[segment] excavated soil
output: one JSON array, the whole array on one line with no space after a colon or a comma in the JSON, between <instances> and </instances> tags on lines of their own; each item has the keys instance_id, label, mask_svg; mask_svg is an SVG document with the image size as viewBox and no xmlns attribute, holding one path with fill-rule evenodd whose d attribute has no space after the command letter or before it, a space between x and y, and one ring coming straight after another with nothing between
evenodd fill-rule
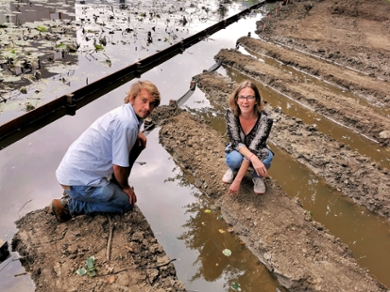
<instances>
[{"instance_id":1,"label":"excavated soil","mask_svg":"<svg viewBox=\"0 0 390 292\"><path fill-rule=\"evenodd\" d=\"M383 0L324 0L298 1L289 1L282 6L275 4L269 15L257 23L257 37L241 37L236 43L252 53L246 55L235 49L222 49L215 58L223 60L223 66L234 68L251 78L275 89L315 111L379 143L385 151L389 151L390 133L390 120L386 110L390 103L390 2ZM263 196L254 195L249 173L245 178L239 196L228 196L226 187L220 180L226 168L224 160L225 139L204 121L173 106L160 106L152 114L153 122L160 126L160 143L169 151L176 162L186 173L193 176L195 186L215 200L225 219L250 249L277 278L282 285L291 291L389 291L365 270L359 266L348 247L317 222L313 221L309 212L303 208L298 199L290 199L271 177L265 180L267 191ZM37 285L37 291L183 291L183 286L176 278L174 268L158 243L138 208L123 216L79 216L64 224L57 224L52 217L41 210L28 214L17 222L19 230L13 241L13 248L21 254L22 260ZM273 108L268 104L265 109L273 116L275 122L270 137L271 142L285 151L347 197L377 214L390 219L390 171L318 130L315 125L307 125L298 119L287 115L278 108ZM197 84L211 102L226 106L226 100L235 85L234 81L217 73L203 73L196 77ZM266 55L354 93L357 98L353 99L338 95L316 84L296 79L283 70L260 61L256 56ZM98 278L71 277L84 263L86 258L93 254L97 257ZM109 261L107 248L111 229L113 233Z\"/></svg>"},{"instance_id":2,"label":"excavated soil","mask_svg":"<svg viewBox=\"0 0 390 292\"><path fill-rule=\"evenodd\" d=\"M59 224L52 215L43 210L39 210L28 214L16 222L19 231L13 239L12 248L18 251L21 257L21 261L36 284L36 291L143 291L185 291L183 284L177 279L176 272L171 259L165 253L162 247L157 241L148 223L139 208L135 207L133 211L123 215L114 215L78 216L65 223ZM85 262L91 256L95 256L95 267L98 275L92 278L88 275L78 276L75 271L85 267Z\"/></svg>"}]
</instances>

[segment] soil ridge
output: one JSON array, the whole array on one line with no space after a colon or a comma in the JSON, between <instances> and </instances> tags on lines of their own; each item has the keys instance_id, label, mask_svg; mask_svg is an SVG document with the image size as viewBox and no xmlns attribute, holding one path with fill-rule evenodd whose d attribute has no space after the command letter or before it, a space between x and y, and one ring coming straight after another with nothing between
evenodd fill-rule
<instances>
[{"instance_id":1,"label":"soil ridge","mask_svg":"<svg viewBox=\"0 0 390 292\"><path fill-rule=\"evenodd\" d=\"M304 51L325 59L342 64L350 67L382 80L390 81L390 73L389 69L390 63L390 5L389 1L375 0L370 1L358 0L346 0L342 1L336 0L295 0L280 8L270 11L270 16L257 22L257 28L256 33L262 38L272 43L284 45L290 48Z\"/></svg>"}]
</instances>

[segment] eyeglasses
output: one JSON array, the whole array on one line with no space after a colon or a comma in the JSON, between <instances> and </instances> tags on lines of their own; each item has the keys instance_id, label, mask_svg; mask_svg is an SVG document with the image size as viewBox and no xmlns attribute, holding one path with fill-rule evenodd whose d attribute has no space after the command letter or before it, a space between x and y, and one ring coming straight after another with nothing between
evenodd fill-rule
<instances>
[{"instance_id":1,"label":"eyeglasses","mask_svg":"<svg viewBox=\"0 0 390 292\"><path fill-rule=\"evenodd\" d=\"M238 96L238 99L242 101L245 100L250 101L255 99L255 96Z\"/></svg>"}]
</instances>

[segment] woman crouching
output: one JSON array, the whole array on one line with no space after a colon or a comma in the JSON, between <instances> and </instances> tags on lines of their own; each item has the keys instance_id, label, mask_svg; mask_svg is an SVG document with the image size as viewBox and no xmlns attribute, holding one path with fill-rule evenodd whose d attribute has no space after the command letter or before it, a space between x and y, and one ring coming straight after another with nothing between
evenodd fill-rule
<instances>
[{"instance_id":1,"label":"woman crouching","mask_svg":"<svg viewBox=\"0 0 390 292\"><path fill-rule=\"evenodd\" d=\"M226 117L227 133L230 143L226 148L226 163L229 168L223 177L222 181L227 184L231 184L228 193L232 193L238 195L243 178L250 165L254 169L253 180L255 194L263 194L265 190L263 178L268 176L268 169L270 168L274 154L267 146L267 141L273 124L273 120L268 113L264 112L264 104L261 99L259 91L255 84L249 81L245 81L240 83L230 97L228 103L229 107L226 113Z\"/></svg>"}]
</instances>

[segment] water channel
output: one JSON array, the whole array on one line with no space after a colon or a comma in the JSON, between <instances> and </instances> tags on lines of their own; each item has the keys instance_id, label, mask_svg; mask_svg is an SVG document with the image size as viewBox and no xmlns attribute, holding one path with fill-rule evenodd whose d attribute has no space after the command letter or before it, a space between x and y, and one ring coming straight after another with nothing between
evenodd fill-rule
<instances>
[{"instance_id":1,"label":"water channel","mask_svg":"<svg viewBox=\"0 0 390 292\"><path fill-rule=\"evenodd\" d=\"M158 142L158 128L148 135L148 150L138 159L146 164L136 164L130 179L138 194L138 204L148 220L158 240L162 245L170 258L176 258L175 266L180 280L192 291L230 291L232 283L239 283L243 291L283 291L260 262L251 255L234 235L228 232L221 234L217 230L229 228L216 213L203 213L212 203L193 186ZM125 84L78 111L75 117L66 116L0 151L0 191L1 203L0 237L10 241L17 230L13 222L28 212L45 207L54 198L62 193L53 174L68 146L99 116L121 104L130 84ZM350 247L359 263L386 285L390 286L387 273L390 269L389 223L342 197L309 171L275 146L271 146L277 157L270 171L271 178L276 179L290 197L298 196L306 209L311 211L315 220L321 223ZM254 37L254 22L262 16L253 14L166 62L143 75L142 78L154 81L161 89L163 105L187 92L192 76L214 65L213 57L222 48L233 48L237 38L251 31ZM306 123L315 123L320 127L319 121L324 122L321 129L335 129L326 133L380 163L388 163L388 158L379 151L365 151L356 140L363 139L361 144L371 149L378 146L348 130L310 112L288 99L267 88L260 88L264 97L272 106L281 106L284 112L301 119ZM11 261L17 256L13 255L0 265L1 291L34 291L34 287L28 276L13 277L25 271L18 261ZM214 109L198 89L185 106L211 120L211 125L224 134L223 115L213 113L224 111L220 108ZM221 68L219 72L238 81L245 77L234 71ZM230 258L219 257L220 251L227 247L234 253Z\"/></svg>"}]
</instances>

